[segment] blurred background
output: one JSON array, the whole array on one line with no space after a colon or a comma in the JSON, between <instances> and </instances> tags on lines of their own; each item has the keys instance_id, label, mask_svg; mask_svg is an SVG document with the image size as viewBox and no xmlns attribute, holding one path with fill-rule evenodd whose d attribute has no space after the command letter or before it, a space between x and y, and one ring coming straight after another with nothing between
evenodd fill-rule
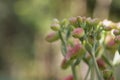
<instances>
[{"instance_id":1,"label":"blurred background","mask_svg":"<svg viewBox=\"0 0 120 80\"><path fill-rule=\"evenodd\" d=\"M118 22L120 21L120 0L0 0L0 80L60 80L64 77L69 74L71 74L71 72L69 69L64 71L60 68L60 64L62 59L62 56L60 52L60 46L59 42L58 42L51 44L47 43L44 39L46 34L49 33L50 29L50 24L54 18L58 18L60 20L74 16L85 16L95 18L93 17L100 18L101 20L105 19L109 19L113 21ZM115 76L117 76L117 80L119 80L119 74ZM82 70L80 73L83 74Z\"/></svg>"}]
</instances>

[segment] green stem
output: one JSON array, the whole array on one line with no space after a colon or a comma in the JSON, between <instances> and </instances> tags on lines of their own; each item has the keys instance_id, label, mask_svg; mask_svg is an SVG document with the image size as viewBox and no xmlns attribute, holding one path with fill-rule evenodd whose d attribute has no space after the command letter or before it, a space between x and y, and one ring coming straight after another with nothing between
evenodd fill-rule
<instances>
[{"instance_id":1,"label":"green stem","mask_svg":"<svg viewBox=\"0 0 120 80\"><path fill-rule=\"evenodd\" d=\"M97 74L99 80L103 80L102 75L101 77L100 71L97 64L96 59L94 53L95 55L94 50L92 54L93 60L93 61Z\"/></svg>"},{"instance_id":2,"label":"green stem","mask_svg":"<svg viewBox=\"0 0 120 80\"><path fill-rule=\"evenodd\" d=\"M94 80L95 76L94 70L94 66L91 66L91 79L89 80Z\"/></svg>"},{"instance_id":3,"label":"green stem","mask_svg":"<svg viewBox=\"0 0 120 80\"><path fill-rule=\"evenodd\" d=\"M90 70L90 66L88 69L85 77L84 80L87 80Z\"/></svg>"},{"instance_id":4,"label":"green stem","mask_svg":"<svg viewBox=\"0 0 120 80\"><path fill-rule=\"evenodd\" d=\"M82 58L78 58L71 66L73 77L74 75L74 80L79 80L77 78L76 69L75 69L78 64L80 63L81 59Z\"/></svg>"},{"instance_id":5,"label":"green stem","mask_svg":"<svg viewBox=\"0 0 120 80\"><path fill-rule=\"evenodd\" d=\"M75 67L76 67L73 63L71 66L73 77L74 75L74 80L77 80L77 76Z\"/></svg>"},{"instance_id":6,"label":"green stem","mask_svg":"<svg viewBox=\"0 0 120 80\"><path fill-rule=\"evenodd\" d=\"M63 38L62 33L60 30L59 33L60 39L62 43L62 53L64 57L66 53L67 52L66 45L66 44Z\"/></svg>"}]
</instances>

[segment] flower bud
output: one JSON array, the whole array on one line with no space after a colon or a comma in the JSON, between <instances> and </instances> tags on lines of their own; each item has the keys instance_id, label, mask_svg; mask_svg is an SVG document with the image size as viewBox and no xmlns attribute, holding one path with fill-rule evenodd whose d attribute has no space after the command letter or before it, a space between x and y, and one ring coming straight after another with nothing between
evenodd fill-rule
<instances>
[{"instance_id":1,"label":"flower bud","mask_svg":"<svg viewBox=\"0 0 120 80\"><path fill-rule=\"evenodd\" d=\"M58 33L54 32L52 32L48 34L45 39L47 40L45 41L52 42L56 41L60 38L59 37Z\"/></svg>"},{"instance_id":2,"label":"flower bud","mask_svg":"<svg viewBox=\"0 0 120 80\"><path fill-rule=\"evenodd\" d=\"M102 58L98 58L100 59L97 59L97 63L99 68L102 70L104 70L106 68L106 64Z\"/></svg>"},{"instance_id":3,"label":"flower bud","mask_svg":"<svg viewBox=\"0 0 120 80\"><path fill-rule=\"evenodd\" d=\"M112 22L107 20L105 20L102 22L103 28L105 31L109 31L112 30L112 25L111 27Z\"/></svg>"},{"instance_id":4,"label":"flower bud","mask_svg":"<svg viewBox=\"0 0 120 80\"><path fill-rule=\"evenodd\" d=\"M105 80L112 80L112 79L109 79L112 78L113 72L111 70L105 70L103 71L103 76ZM114 80L114 79L113 80Z\"/></svg>"},{"instance_id":5,"label":"flower bud","mask_svg":"<svg viewBox=\"0 0 120 80\"><path fill-rule=\"evenodd\" d=\"M85 32L83 28L77 28L73 30L72 35L72 36L76 38L80 38L84 36L85 34Z\"/></svg>"},{"instance_id":6,"label":"flower bud","mask_svg":"<svg viewBox=\"0 0 120 80\"><path fill-rule=\"evenodd\" d=\"M120 22L116 24L117 29L120 30Z\"/></svg>"},{"instance_id":7,"label":"flower bud","mask_svg":"<svg viewBox=\"0 0 120 80\"><path fill-rule=\"evenodd\" d=\"M115 77L112 76L109 80L115 80Z\"/></svg>"},{"instance_id":8,"label":"flower bud","mask_svg":"<svg viewBox=\"0 0 120 80\"><path fill-rule=\"evenodd\" d=\"M92 20L92 24L96 26L95 27L100 23L100 20L96 18Z\"/></svg>"},{"instance_id":9,"label":"flower bud","mask_svg":"<svg viewBox=\"0 0 120 80\"><path fill-rule=\"evenodd\" d=\"M53 23L58 23L59 25L59 20L55 18L54 20L53 18Z\"/></svg>"},{"instance_id":10,"label":"flower bud","mask_svg":"<svg viewBox=\"0 0 120 80\"><path fill-rule=\"evenodd\" d=\"M84 62L88 65L90 65L90 62L92 58L90 54L90 53L87 52L84 58L83 57Z\"/></svg>"},{"instance_id":11,"label":"flower bud","mask_svg":"<svg viewBox=\"0 0 120 80\"><path fill-rule=\"evenodd\" d=\"M107 48L116 48L117 45L112 35L107 35L105 39L105 44Z\"/></svg>"},{"instance_id":12,"label":"flower bud","mask_svg":"<svg viewBox=\"0 0 120 80\"><path fill-rule=\"evenodd\" d=\"M73 61L67 60L65 57L62 61L61 66L62 69L67 69L70 65L72 62Z\"/></svg>"},{"instance_id":13,"label":"flower bud","mask_svg":"<svg viewBox=\"0 0 120 80\"><path fill-rule=\"evenodd\" d=\"M69 20L70 24L75 25L77 22L77 18L76 17L73 17L69 18Z\"/></svg>"},{"instance_id":14,"label":"flower bud","mask_svg":"<svg viewBox=\"0 0 120 80\"><path fill-rule=\"evenodd\" d=\"M111 26L107 26L103 25L103 29L106 31L108 31L112 30L112 27Z\"/></svg>"},{"instance_id":15,"label":"flower bud","mask_svg":"<svg viewBox=\"0 0 120 80\"><path fill-rule=\"evenodd\" d=\"M74 80L73 75L68 75L70 76L65 77L63 80Z\"/></svg>"},{"instance_id":16,"label":"flower bud","mask_svg":"<svg viewBox=\"0 0 120 80\"><path fill-rule=\"evenodd\" d=\"M116 29L114 29L113 32L114 35L119 35L120 33L120 31Z\"/></svg>"},{"instance_id":17,"label":"flower bud","mask_svg":"<svg viewBox=\"0 0 120 80\"><path fill-rule=\"evenodd\" d=\"M92 19L90 17L86 19L86 23L90 25L91 25Z\"/></svg>"},{"instance_id":18,"label":"flower bud","mask_svg":"<svg viewBox=\"0 0 120 80\"><path fill-rule=\"evenodd\" d=\"M76 44L72 47L69 47L66 55L66 59L69 60L75 59L81 56L85 53L85 49L84 48L81 44L78 43Z\"/></svg>"},{"instance_id":19,"label":"flower bud","mask_svg":"<svg viewBox=\"0 0 120 80\"><path fill-rule=\"evenodd\" d=\"M58 23L55 23L51 24L51 29L55 31L58 31L60 29L60 25Z\"/></svg>"},{"instance_id":20,"label":"flower bud","mask_svg":"<svg viewBox=\"0 0 120 80\"><path fill-rule=\"evenodd\" d=\"M84 22L83 21L81 16L77 16L77 21L80 23Z\"/></svg>"},{"instance_id":21,"label":"flower bud","mask_svg":"<svg viewBox=\"0 0 120 80\"><path fill-rule=\"evenodd\" d=\"M115 39L114 38L115 42L120 43L120 35L114 37L116 38Z\"/></svg>"}]
</instances>

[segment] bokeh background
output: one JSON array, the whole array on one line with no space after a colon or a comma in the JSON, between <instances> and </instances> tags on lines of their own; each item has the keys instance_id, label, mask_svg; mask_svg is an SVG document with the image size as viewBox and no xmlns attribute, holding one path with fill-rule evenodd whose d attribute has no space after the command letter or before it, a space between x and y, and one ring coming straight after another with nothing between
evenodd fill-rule
<instances>
[{"instance_id":1,"label":"bokeh background","mask_svg":"<svg viewBox=\"0 0 120 80\"><path fill-rule=\"evenodd\" d=\"M69 69L65 71L60 69L60 65L62 57L60 51L60 43L58 42L51 44L47 43L44 39L46 34L49 33L50 29L50 24L54 18L58 18L60 20L71 17L72 16L83 16L90 17L94 18L94 17L102 19L100 20L107 19L117 22L119 22L120 20L120 0L0 0L0 80L60 80L65 76L69 74L71 74L71 72ZM119 80L119 72L115 75L117 76L117 80ZM82 75L82 69L84 69L80 66L81 68L80 72Z\"/></svg>"}]
</instances>

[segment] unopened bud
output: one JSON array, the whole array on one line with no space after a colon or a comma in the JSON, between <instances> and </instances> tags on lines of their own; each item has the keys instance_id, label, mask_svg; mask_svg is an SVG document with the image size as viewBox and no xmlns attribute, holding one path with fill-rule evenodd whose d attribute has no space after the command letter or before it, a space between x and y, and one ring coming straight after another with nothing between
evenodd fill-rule
<instances>
[{"instance_id":1,"label":"unopened bud","mask_svg":"<svg viewBox=\"0 0 120 80\"><path fill-rule=\"evenodd\" d=\"M51 24L51 29L55 31L58 31L60 29L60 25L58 23L55 23Z\"/></svg>"},{"instance_id":2,"label":"unopened bud","mask_svg":"<svg viewBox=\"0 0 120 80\"><path fill-rule=\"evenodd\" d=\"M105 80L113 80L109 78L112 78L113 72L110 70L104 70L103 72L103 76Z\"/></svg>"},{"instance_id":3,"label":"unopened bud","mask_svg":"<svg viewBox=\"0 0 120 80\"><path fill-rule=\"evenodd\" d=\"M56 41L60 38L59 37L58 33L54 32L52 32L48 34L45 39L47 40L45 41L52 42Z\"/></svg>"},{"instance_id":4,"label":"unopened bud","mask_svg":"<svg viewBox=\"0 0 120 80\"><path fill-rule=\"evenodd\" d=\"M97 59L97 63L99 68L102 70L104 70L106 68L106 64L102 58L98 58L100 59Z\"/></svg>"},{"instance_id":5,"label":"unopened bud","mask_svg":"<svg viewBox=\"0 0 120 80\"><path fill-rule=\"evenodd\" d=\"M105 43L107 48L115 48L117 44L116 43L112 35L107 35L105 39Z\"/></svg>"},{"instance_id":6,"label":"unopened bud","mask_svg":"<svg viewBox=\"0 0 120 80\"><path fill-rule=\"evenodd\" d=\"M92 20L90 17L86 19L86 23L89 24L91 24Z\"/></svg>"},{"instance_id":7,"label":"unopened bud","mask_svg":"<svg viewBox=\"0 0 120 80\"><path fill-rule=\"evenodd\" d=\"M117 29L119 29L120 31L120 22L116 24Z\"/></svg>"},{"instance_id":8,"label":"unopened bud","mask_svg":"<svg viewBox=\"0 0 120 80\"><path fill-rule=\"evenodd\" d=\"M92 58L91 57L90 53L87 52L84 58L83 57L84 62L88 65L90 65L90 62Z\"/></svg>"},{"instance_id":9,"label":"unopened bud","mask_svg":"<svg viewBox=\"0 0 120 80\"><path fill-rule=\"evenodd\" d=\"M113 32L114 35L119 35L120 33L120 31L116 29L114 29Z\"/></svg>"},{"instance_id":10,"label":"unopened bud","mask_svg":"<svg viewBox=\"0 0 120 80\"><path fill-rule=\"evenodd\" d=\"M105 31L109 31L112 30L113 27L111 26L112 22L107 20L105 20L102 22L103 28Z\"/></svg>"},{"instance_id":11,"label":"unopened bud","mask_svg":"<svg viewBox=\"0 0 120 80\"><path fill-rule=\"evenodd\" d=\"M78 28L74 29L72 33L73 37L78 38L80 38L84 36L85 34L85 32L83 28Z\"/></svg>"},{"instance_id":12,"label":"unopened bud","mask_svg":"<svg viewBox=\"0 0 120 80\"><path fill-rule=\"evenodd\" d=\"M108 31L112 30L112 27L111 26L107 26L103 25L103 29L106 31Z\"/></svg>"},{"instance_id":13,"label":"unopened bud","mask_svg":"<svg viewBox=\"0 0 120 80\"><path fill-rule=\"evenodd\" d=\"M115 42L120 43L120 35L116 36L115 37Z\"/></svg>"},{"instance_id":14,"label":"unopened bud","mask_svg":"<svg viewBox=\"0 0 120 80\"><path fill-rule=\"evenodd\" d=\"M76 17L73 17L69 18L69 20L70 24L75 25L77 22L77 18Z\"/></svg>"},{"instance_id":15,"label":"unopened bud","mask_svg":"<svg viewBox=\"0 0 120 80\"><path fill-rule=\"evenodd\" d=\"M59 25L59 20L55 18L54 20L53 18L53 23L58 23Z\"/></svg>"},{"instance_id":16,"label":"unopened bud","mask_svg":"<svg viewBox=\"0 0 120 80\"><path fill-rule=\"evenodd\" d=\"M67 69L70 65L72 62L73 61L67 60L65 57L62 61L61 66L62 69Z\"/></svg>"},{"instance_id":17,"label":"unopened bud","mask_svg":"<svg viewBox=\"0 0 120 80\"><path fill-rule=\"evenodd\" d=\"M66 55L66 59L69 60L75 59L81 56L85 53L85 50L83 46L81 45L83 44L78 44L80 43L76 44L72 47L69 47L69 48Z\"/></svg>"},{"instance_id":18,"label":"unopened bud","mask_svg":"<svg viewBox=\"0 0 120 80\"><path fill-rule=\"evenodd\" d=\"M70 75L66 77L62 80L74 80L74 79L73 75Z\"/></svg>"},{"instance_id":19,"label":"unopened bud","mask_svg":"<svg viewBox=\"0 0 120 80\"><path fill-rule=\"evenodd\" d=\"M77 16L77 21L80 23L84 22L83 21L81 16Z\"/></svg>"}]
</instances>

